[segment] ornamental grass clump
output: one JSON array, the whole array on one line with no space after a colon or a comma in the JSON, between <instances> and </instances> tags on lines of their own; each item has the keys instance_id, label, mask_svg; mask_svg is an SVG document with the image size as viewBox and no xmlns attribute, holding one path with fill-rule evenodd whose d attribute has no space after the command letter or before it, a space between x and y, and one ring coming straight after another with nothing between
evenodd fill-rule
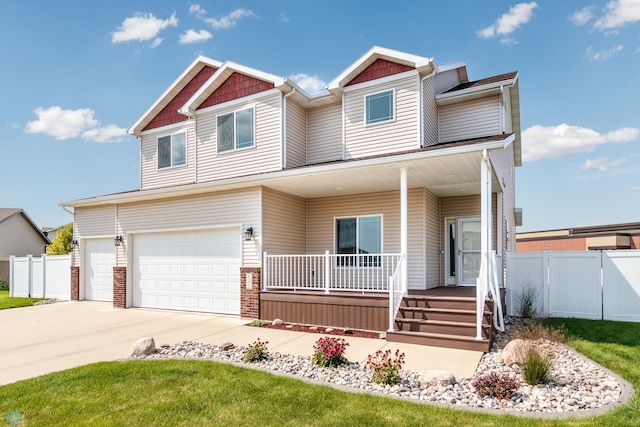
<instances>
[{"instance_id":1,"label":"ornamental grass clump","mask_svg":"<svg viewBox=\"0 0 640 427\"><path fill-rule=\"evenodd\" d=\"M268 354L267 347L268 341L262 342L259 338L253 343L248 345L247 349L247 353L244 355L243 360L246 363L255 363L268 359Z\"/></svg>"},{"instance_id":2,"label":"ornamental grass clump","mask_svg":"<svg viewBox=\"0 0 640 427\"><path fill-rule=\"evenodd\" d=\"M373 355L369 355L366 363L369 368L373 370L370 382L376 383L382 385L395 385L399 378L399 372L405 360L405 355L398 350L396 350L394 357L391 356L391 350L387 350L383 352L379 350Z\"/></svg>"},{"instance_id":3,"label":"ornamental grass clump","mask_svg":"<svg viewBox=\"0 0 640 427\"><path fill-rule=\"evenodd\" d=\"M476 378L473 382L473 386L480 397L491 397L499 399L509 400L514 394L520 386L519 381L515 378L505 375L500 375L494 372L492 372L486 375Z\"/></svg>"},{"instance_id":4,"label":"ornamental grass clump","mask_svg":"<svg viewBox=\"0 0 640 427\"><path fill-rule=\"evenodd\" d=\"M550 380L550 373L553 363L552 357L548 355L542 354L531 346L526 353L521 364L522 374L528 385L547 384Z\"/></svg>"},{"instance_id":5,"label":"ornamental grass clump","mask_svg":"<svg viewBox=\"0 0 640 427\"><path fill-rule=\"evenodd\" d=\"M314 354L312 358L312 364L322 367L337 367L348 363L347 359L344 355L346 348L349 344L342 338L326 337L319 338L314 345Z\"/></svg>"}]
</instances>

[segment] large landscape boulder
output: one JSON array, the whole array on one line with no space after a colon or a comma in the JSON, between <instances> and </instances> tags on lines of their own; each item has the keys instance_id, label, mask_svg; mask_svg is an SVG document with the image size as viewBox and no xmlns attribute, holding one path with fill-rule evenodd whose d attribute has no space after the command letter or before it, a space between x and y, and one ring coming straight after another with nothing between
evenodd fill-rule
<instances>
[{"instance_id":1,"label":"large landscape boulder","mask_svg":"<svg viewBox=\"0 0 640 427\"><path fill-rule=\"evenodd\" d=\"M503 362L508 365L518 364L522 362L531 344L527 340L519 339L514 339L509 342L501 351L501 358Z\"/></svg>"},{"instance_id":2,"label":"large landscape boulder","mask_svg":"<svg viewBox=\"0 0 640 427\"><path fill-rule=\"evenodd\" d=\"M129 357L138 357L144 355L148 355L154 352L156 348L154 339L150 337L146 337L138 340L131 348L129 353Z\"/></svg>"},{"instance_id":3,"label":"large landscape boulder","mask_svg":"<svg viewBox=\"0 0 640 427\"><path fill-rule=\"evenodd\" d=\"M457 382L454 375L446 371L442 370L430 370L428 371L424 371L421 373L420 382L423 386L427 387L434 386L444 386L453 385Z\"/></svg>"}]
</instances>

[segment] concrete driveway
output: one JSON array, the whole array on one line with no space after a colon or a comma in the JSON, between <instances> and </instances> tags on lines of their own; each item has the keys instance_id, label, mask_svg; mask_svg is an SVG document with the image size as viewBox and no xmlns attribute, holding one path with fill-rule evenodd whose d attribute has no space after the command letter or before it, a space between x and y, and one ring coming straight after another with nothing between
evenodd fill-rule
<instances>
[{"instance_id":1,"label":"concrete driveway","mask_svg":"<svg viewBox=\"0 0 640 427\"><path fill-rule=\"evenodd\" d=\"M246 327L247 320L229 316L137 309L114 309L111 303L85 302L60 303L13 309L0 310L0 326L2 330L2 346L0 350L0 385L100 361L111 361L126 357L133 343L143 337L153 337L157 345L177 343L186 340L215 344L230 342L244 347L257 339L269 341L269 350L296 355L312 355L313 344L321 335L316 334L260 328ZM349 360L364 362L369 354L381 349L398 348L406 354L406 369L418 371L433 369L444 369L458 376L471 376L475 370L483 353L470 351L446 349L398 343L388 343L384 340L349 337L346 355Z\"/></svg>"}]
</instances>

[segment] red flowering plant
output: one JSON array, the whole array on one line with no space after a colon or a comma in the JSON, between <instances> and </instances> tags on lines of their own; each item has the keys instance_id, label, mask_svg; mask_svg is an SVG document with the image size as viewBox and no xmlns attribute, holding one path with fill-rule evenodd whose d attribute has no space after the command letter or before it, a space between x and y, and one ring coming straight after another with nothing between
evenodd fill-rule
<instances>
[{"instance_id":1,"label":"red flowering plant","mask_svg":"<svg viewBox=\"0 0 640 427\"><path fill-rule=\"evenodd\" d=\"M391 350L387 350L383 352L380 350L373 355L369 355L366 364L373 372L370 381L382 385L393 385L397 383L399 376L399 372L405 360L405 355L398 350L396 350L394 357L391 356Z\"/></svg>"},{"instance_id":2,"label":"red flowering plant","mask_svg":"<svg viewBox=\"0 0 640 427\"><path fill-rule=\"evenodd\" d=\"M312 364L322 367L336 367L348 363L347 359L344 355L344 353L349 344L342 338L328 337L319 338L314 345L314 354L312 358Z\"/></svg>"}]
</instances>

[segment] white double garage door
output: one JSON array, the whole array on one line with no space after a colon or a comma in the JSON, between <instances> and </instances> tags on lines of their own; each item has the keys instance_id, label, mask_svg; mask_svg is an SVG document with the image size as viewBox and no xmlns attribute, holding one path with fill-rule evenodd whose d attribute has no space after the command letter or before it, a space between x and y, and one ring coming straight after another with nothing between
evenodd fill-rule
<instances>
[{"instance_id":1,"label":"white double garage door","mask_svg":"<svg viewBox=\"0 0 640 427\"><path fill-rule=\"evenodd\" d=\"M241 228L230 228L149 233L139 233L130 236L132 254L131 265L132 306L137 307L231 314L240 314L240 271L242 248ZM85 300L111 301L113 297L113 267L115 263L115 249L113 239L86 239L86 251Z\"/></svg>"}]
</instances>

